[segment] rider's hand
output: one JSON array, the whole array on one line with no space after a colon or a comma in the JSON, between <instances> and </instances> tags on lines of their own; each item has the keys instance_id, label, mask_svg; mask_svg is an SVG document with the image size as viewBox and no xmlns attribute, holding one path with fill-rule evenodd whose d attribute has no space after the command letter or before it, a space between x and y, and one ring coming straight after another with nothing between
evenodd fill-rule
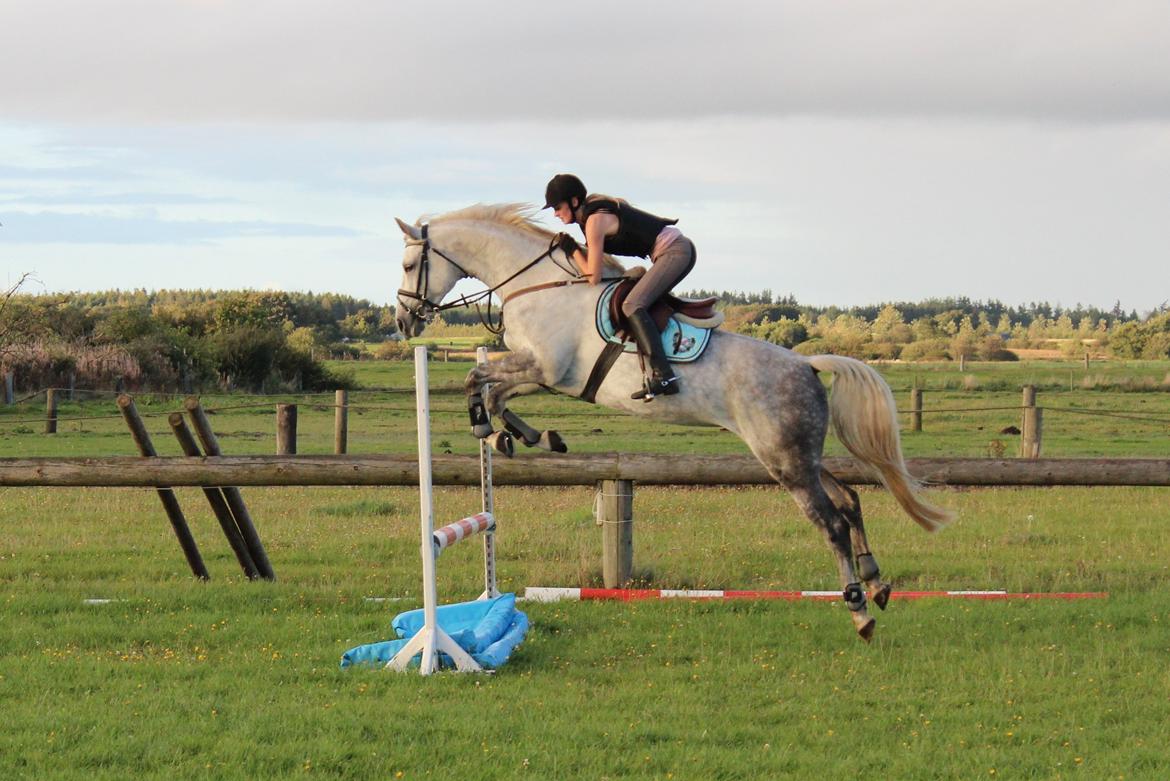
<instances>
[{"instance_id":1,"label":"rider's hand","mask_svg":"<svg viewBox=\"0 0 1170 781\"><path fill-rule=\"evenodd\" d=\"M576 252L580 250L580 246L574 238L567 234L562 232L557 234L553 242L568 258L573 259Z\"/></svg>"}]
</instances>

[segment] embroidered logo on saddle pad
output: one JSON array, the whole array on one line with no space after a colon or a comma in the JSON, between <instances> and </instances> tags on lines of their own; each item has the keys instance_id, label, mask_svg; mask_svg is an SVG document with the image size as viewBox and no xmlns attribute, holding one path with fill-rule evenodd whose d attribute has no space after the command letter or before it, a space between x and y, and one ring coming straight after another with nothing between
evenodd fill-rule
<instances>
[{"instance_id":1,"label":"embroidered logo on saddle pad","mask_svg":"<svg viewBox=\"0 0 1170 781\"><path fill-rule=\"evenodd\" d=\"M671 313L663 326L659 323L665 352L669 360L674 363L686 363L695 361L702 355L709 343L713 327L718 325L718 321L713 323L712 327L702 328L680 320ZM616 289L628 280L616 280L606 286L598 301L595 320L598 333L605 341L623 345L624 352L637 352L636 342L624 341L618 336L611 312L613 308L612 302Z\"/></svg>"}]
</instances>

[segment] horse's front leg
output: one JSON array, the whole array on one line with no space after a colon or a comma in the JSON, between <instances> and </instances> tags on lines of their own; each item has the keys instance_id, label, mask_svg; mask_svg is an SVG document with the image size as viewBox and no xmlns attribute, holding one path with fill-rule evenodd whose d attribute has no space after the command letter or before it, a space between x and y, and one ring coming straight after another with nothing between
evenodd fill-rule
<instances>
[{"instance_id":1,"label":"horse's front leg","mask_svg":"<svg viewBox=\"0 0 1170 781\"><path fill-rule=\"evenodd\" d=\"M513 397L536 392L545 384L544 372L533 356L526 352L514 352L501 359L477 366L469 373L465 384L473 430L477 437L492 439L493 446L501 452L511 456L511 443L504 434L517 438L528 447L536 446L555 452L567 452L567 447L556 431L537 431L507 407L507 401ZM490 421L493 415L503 420L505 432L493 432Z\"/></svg>"}]
</instances>

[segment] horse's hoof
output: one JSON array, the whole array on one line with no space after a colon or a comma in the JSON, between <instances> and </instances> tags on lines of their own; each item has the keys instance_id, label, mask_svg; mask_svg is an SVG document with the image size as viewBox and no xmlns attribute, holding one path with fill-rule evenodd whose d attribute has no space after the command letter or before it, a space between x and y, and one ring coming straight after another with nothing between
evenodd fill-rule
<instances>
[{"instance_id":1,"label":"horse's hoof","mask_svg":"<svg viewBox=\"0 0 1170 781\"><path fill-rule=\"evenodd\" d=\"M497 452L509 458L513 457L514 453L514 441L511 435L506 431L498 431L486 437L487 443Z\"/></svg>"},{"instance_id":2,"label":"horse's hoof","mask_svg":"<svg viewBox=\"0 0 1170 781\"><path fill-rule=\"evenodd\" d=\"M561 453L565 453L569 451L567 445L559 434L555 431L543 431L540 438L539 446L552 452Z\"/></svg>"},{"instance_id":3,"label":"horse's hoof","mask_svg":"<svg viewBox=\"0 0 1170 781\"><path fill-rule=\"evenodd\" d=\"M871 600L881 609L885 610L891 595L891 586L888 584L883 584L880 588L870 595Z\"/></svg>"},{"instance_id":4,"label":"horse's hoof","mask_svg":"<svg viewBox=\"0 0 1170 781\"><path fill-rule=\"evenodd\" d=\"M870 643L876 627L876 620L870 617L866 622L858 626L857 631L859 635L865 642Z\"/></svg>"}]
</instances>

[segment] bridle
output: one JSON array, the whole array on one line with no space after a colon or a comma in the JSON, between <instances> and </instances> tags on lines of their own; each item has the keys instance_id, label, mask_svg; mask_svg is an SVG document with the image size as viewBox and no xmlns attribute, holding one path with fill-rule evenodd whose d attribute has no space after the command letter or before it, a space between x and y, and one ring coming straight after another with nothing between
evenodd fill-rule
<instances>
[{"instance_id":1,"label":"bridle","mask_svg":"<svg viewBox=\"0 0 1170 781\"><path fill-rule=\"evenodd\" d=\"M555 248L556 237L552 240L546 250L501 282L471 295L461 294L458 299L445 303L436 303L429 299L430 256L432 252L452 265L466 278L472 276L466 269L448 255L432 245L429 236L429 225L424 223L421 227L421 236L417 239L409 238L405 240L407 246L422 245L415 290L398 289L397 296L418 302L415 306L403 305L404 309L415 318L430 323L439 312L474 304L482 323L489 332L498 335L504 331L502 304L498 320L492 323L492 294L535 266L547 257L560 269L575 277L569 284L582 279L580 275L564 267L553 258L552 253ZM486 314L481 308L479 303L487 301Z\"/></svg>"}]
</instances>

